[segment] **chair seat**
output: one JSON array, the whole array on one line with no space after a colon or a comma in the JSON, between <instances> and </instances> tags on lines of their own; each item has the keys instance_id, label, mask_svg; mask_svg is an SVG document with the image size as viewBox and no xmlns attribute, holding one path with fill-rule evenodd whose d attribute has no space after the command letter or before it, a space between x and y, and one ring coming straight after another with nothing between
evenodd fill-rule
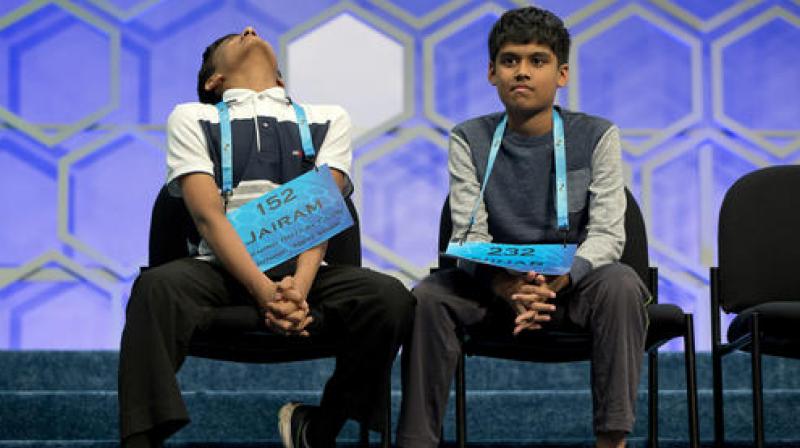
<instances>
[{"instance_id":1,"label":"chair seat","mask_svg":"<svg viewBox=\"0 0 800 448\"><path fill-rule=\"evenodd\" d=\"M247 332L211 331L196 332L191 339L189 350L189 355L212 359L238 362L257 363L276 363L309 360L330 357L336 355L336 346L327 341L321 341L315 337L283 336L263 330Z\"/></svg>"},{"instance_id":2,"label":"chair seat","mask_svg":"<svg viewBox=\"0 0 800 448\"><path fill-rule=\"evenodd\" d=\"M334 356L336 352L336 346L329 338L313 337L286 336L274 333L265 328L261 320L260 314L256 308L249 306L230 306L214 309L208 327L195 332L190 340L189 355L213 359L253 363L277 363L317 359Z\"/></svg>"},{"instance_id":3,"label":"chair seat","mask_svg":"<svg viewBox=\"0 0 800 448\"><path fill-rule=\"evenodd\" d=\"M800 332L797 325L800 320L800 302L791 302L781 301L779 302L768 302L748 308L739 313L731 323L728 330L728 341L734 341L749 334L752 316L756 312L760 314L759 323L763 335L762 344L762 349L764 353L800 359ZM741 349L749 352L749 344Z\"/></svg>"},{"instance_id":4,"label":"chair seat","mask_svg":"<svg viewBox=\"0 0 800 448\"><path fill-rule=\"evenodd\" d=\"M540 331L524 332L518 336L483 331L479 328L470 332L464 344L465 353L469 355L486 356L512 360L546 362L563 362L578 361L590 359L592 338L590 333L578 331ZM669 304L655 304L647 306L647 310L650 323L646 340L646 350L655 347L673 338L683 336L686 330L685 315L679 306Z\"/></svg>"},{"instance_id":5,"label":"chair seat","mask_svg":"<svg viewBox=\"0 0 800 448\"><path fill-rule=\"evenodd\" d=\"M591 351L591 335L587 332L538 331L528 331L516 336L503 334L471 333L464 344L465 354L523 361L552 362L566 362L586 360L590 359Z\"/></svg>"},{"instance_id":6,"label":"chair seat","mask_svg":"<svg viewBox=\"0 0 800 448\"><path fill-rule=\"evenodd\" d=\"M676 305L670 304L652 304L647 307L649 322L648 331L645 344L645 349L648 350L657 347L673 338L680 337L684 335L686 331L686 318L682 309Z\"/></svg>"}]
</instances>

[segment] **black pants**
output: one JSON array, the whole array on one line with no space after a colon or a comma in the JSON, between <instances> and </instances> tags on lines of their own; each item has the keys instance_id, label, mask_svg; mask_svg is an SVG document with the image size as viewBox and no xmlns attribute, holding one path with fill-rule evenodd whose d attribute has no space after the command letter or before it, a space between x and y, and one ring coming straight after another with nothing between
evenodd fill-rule
<instances>
[{"instance_id":1,"label":"black pants","mask_svg":"<svg viewBox=\"0 0 800 448\"><path fill-rule=\"evenodd\" d=\"M208 328L215 314L237 307L236 319L225 323L239 331L263 329L264 323L253 298L246 293L241 285L221 267L203 261L185 258L145 271L135 282L127 308L126 325L122 336L119 371L120 436L123 442L148 440L157 443L187 424L189 419L175 375L186 357L190 340L195 330ZM390 379L390 371L399 346L411 327L415 299L400 282L389 276L366 269L347 266L321 266L309 293L308 302L313 312L321 318L320 323L311 330L312 336L338 341L336 368L324 389L319 416L337 415L367 423L373 430L383 430L386 407L385 391ZM241 313L243 307L252 313Z\"/></svg>"}]
</instances>

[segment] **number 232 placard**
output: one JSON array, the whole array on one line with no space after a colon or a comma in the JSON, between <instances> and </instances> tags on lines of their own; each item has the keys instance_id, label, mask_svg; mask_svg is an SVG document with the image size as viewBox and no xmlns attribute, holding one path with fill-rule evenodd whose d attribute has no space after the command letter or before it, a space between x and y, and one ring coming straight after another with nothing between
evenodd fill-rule
<instances>
[{"instance_id":1,"label":"number 232 placard","mask_svg":"<svg viewBox=\"0 0 800 448\"><path fill-rule=\"evenodd\" d=\"M534 271L544 275L561 275L569 272L578 245L572 244L539 244L525 245L479 242L452 242L448 245L445 256L506 268L522 272Z\"/></svg>"}]
</instances>

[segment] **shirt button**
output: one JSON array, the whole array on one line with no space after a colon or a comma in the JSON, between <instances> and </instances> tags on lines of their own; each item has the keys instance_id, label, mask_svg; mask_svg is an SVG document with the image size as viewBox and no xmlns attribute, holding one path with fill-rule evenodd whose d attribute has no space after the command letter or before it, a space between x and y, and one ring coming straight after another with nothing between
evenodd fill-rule
<instances>
[{"instance_id":1,"label":"shirt button","mask_svg":"<svg viewBox=\"0 0 800 448\"><path fill-rule=\"evenodd\" d=\"M263 122L262 125L263 128L267 128L269 127L269 123L265 122Z\"/></svg>"}]
</instances>

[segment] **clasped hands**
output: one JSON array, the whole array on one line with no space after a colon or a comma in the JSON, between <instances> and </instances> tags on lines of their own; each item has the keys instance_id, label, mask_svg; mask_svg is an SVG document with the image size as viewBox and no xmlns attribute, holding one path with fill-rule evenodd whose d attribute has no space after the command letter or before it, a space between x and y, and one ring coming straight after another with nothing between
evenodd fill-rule
<instances>
[{"instance_id":1,"label":"clasped hands","mask_svg":"<svg viewBox=\"0 0 800 448\"><path fill-rule=\"evenodd\" d=\"M569 282L568 275L548 277L534 272L528 272L523 275L515 275L501 272L496 275L492 286L495 293L507 301L517 315L514 322L515 326L513 332L514 336L525 330L535 330L543 328L540 323L550 321L550 314L556 310L556 306L548 302L556 298L556 293L564 288Z\"/></svg>"},{"instance_id":2,"label":"clasped hands","mask_svg":"<svg viewBox=\"0 0 800 448\"><path fill-rule=\"evenodd\" d=\"M307 326L313 321L313 317L309 314L310 310L306 300L307 290L300 285L293 276L286 276L279 282L275 283L275 291L272 298L262 305L266 326L277 333L287 335L308 336Z\"/></svg>"}]
</instances>

